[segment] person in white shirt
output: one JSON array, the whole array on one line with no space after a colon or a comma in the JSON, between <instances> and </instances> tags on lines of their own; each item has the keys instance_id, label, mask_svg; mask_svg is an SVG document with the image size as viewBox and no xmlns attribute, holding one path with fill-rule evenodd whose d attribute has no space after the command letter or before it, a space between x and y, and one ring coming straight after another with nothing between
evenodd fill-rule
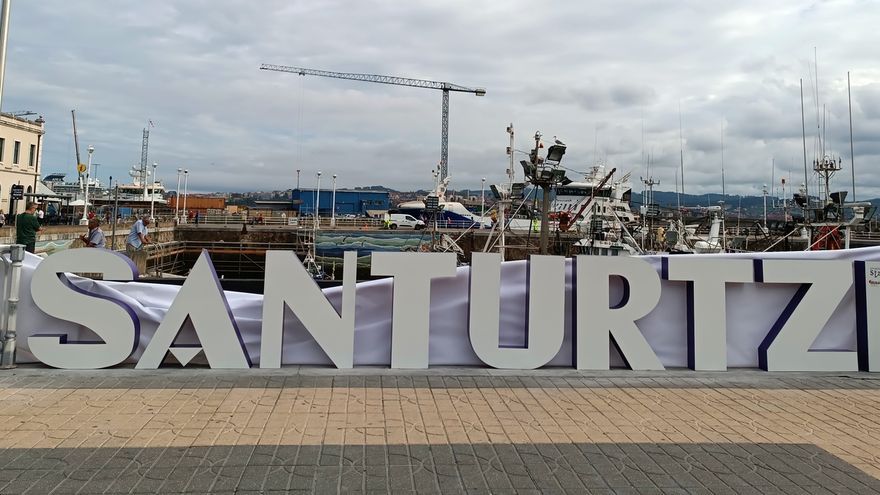
<instances>
[{"instance_id":1,"label":"person in white shirt","mask_svg":"<svg viewBox=\"0 0 880 495\"><path fill-rule=\"evenodd\" d=\"M151 218L145 215L134 223L126 240L126 255L134 261L140 274L146 274L146 269L147 254L143 246L153 243L149 237L148 227L151 222Z\"/></svg>"}]
</instances>

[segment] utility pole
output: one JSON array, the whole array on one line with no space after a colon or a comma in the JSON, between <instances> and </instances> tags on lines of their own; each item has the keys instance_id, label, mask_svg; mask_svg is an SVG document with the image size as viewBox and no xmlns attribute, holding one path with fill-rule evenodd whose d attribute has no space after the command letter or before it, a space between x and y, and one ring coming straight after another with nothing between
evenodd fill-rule
<instances>
[{"instance_id":1,"label":"utility pole","mask_svg":"<svg viewBox=\"0 0 880 495\"><path fill-rule=\"evenodd\" d=\"M4 87L7 48L9 27L9 23L11 4L11 0L3 0L2 5L2 10L0 10L0 110L2 110L2 99Z\"/></svg>"},{"instance_id":2,"label":"utility pole","mask_svg":"<svg viewBox=\"0 0 880 495\"><path fill-rule=\"evenodd\" d=\"M150 197L150 215L151 221L155 222L155 214L154 216L155 209L154 207L155 195L156 171L158 164L154 161L152 165L153 170L150 182L150 191L149 189Z\"/></svg>"},{"instance_id":3,"label":"utility pole","mask_svg":"<svg viewBox=\"0 0 880 495\"><path fill-rule=\"evenodd\" d=\"M115 251L116 247L116 233L118 213L118 204L119 198L118 194L119 190L118 183L118 179L115 188L115 195L113 213L112 223L111 240L111 250ZM113 184L113 179L111 175L110 180L111 187Z\"/></svg>"}]
</instances>

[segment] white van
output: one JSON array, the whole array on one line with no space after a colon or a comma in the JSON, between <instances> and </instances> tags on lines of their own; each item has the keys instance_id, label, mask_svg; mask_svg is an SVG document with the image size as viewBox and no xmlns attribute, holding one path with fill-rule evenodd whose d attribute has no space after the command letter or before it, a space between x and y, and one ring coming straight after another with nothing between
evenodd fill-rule
<instances>
[{"instance_id":1,"label":"white van","mask_svg":"<svg viewBox=\"0 0 880 495\"><path fill-rule=\"evenodd\" d=\"M390 221L389 228L392 229L403 228L424 229L427 225L422 221L408 214L390 214Z\"/></svg>"}]
</instances>

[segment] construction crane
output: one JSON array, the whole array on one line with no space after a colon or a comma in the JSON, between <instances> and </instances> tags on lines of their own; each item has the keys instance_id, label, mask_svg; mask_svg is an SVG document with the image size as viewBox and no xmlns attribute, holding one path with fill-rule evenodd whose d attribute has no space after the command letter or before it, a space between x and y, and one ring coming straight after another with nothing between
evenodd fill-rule
<instances>
[{"instance_id":1,"label":"construction crane","mask_svg":"<svg viewBox=\"0 0 880 495\"><path fill-rule=\"evenodd\" d=\"M440 181L448 177L448 135L449 113L449 95L450 91L476 94L476 96L484 96L486 92L485 88L471 88L451 83L391 76L355 73L345 73L278 65L262 64L259 69L298 74L302 76L308 75L376 83L438 90L442 91L441 151L440 168Z\"/></svg>"},{"instance_id":2,"label":"construction crane","mask_svg":"<svg viewBox=\"0 0 880 495\"><path fill-rule=\"evenodd\" d=\"M76 124L75 113L75 109L71 110L73 129L74 146L76 162L76 166L80 188L82 193L84 187L83 178L83 174L85 170L81 160L80 155L78 144L78 138Z\"/></svg>"}]
</instances>

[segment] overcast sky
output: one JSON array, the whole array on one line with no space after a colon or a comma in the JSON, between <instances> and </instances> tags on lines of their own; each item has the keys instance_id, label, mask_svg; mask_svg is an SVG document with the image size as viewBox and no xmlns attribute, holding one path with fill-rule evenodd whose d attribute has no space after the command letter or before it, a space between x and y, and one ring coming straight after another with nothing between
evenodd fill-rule
<instances>
[{"instance_id":1,"label":"overcast sky","mask_svg":"<svg viewBox=\"0 0 880 495\"><path fill-rule=\"evenodd\" d=\"M379 184L401 189L430 188L432 168L440 161L440 91L259 71L261 63L429 79L488 89L485 97L453 92L450 107L449 172L453 188L480 188L480 177L500 183L506 167L507 125L514 122L517 149L529 150L536 130L570 145L562 165L582 171L598 161L632 173L636 183L645 173L645 155L653 156L652 174L663 190L673 190L680 159L679 107L684 145L684 186L687 193L721 192L722 138L727 193L760 194L761 185L771 181L771 159L776 158L776 182L791 171L793 183L804 181L799 79L804 79L808 158L813 160L817 130L814 53L817 48L819 106L825 105L826 151L843 157L845 169L836 176L835 189L851 189L846 71L851 71L857 196L880 196L880 60L878 56L880 1L612 1L470 1L122 0L13 0L3 111L34 110L46 119L43 174L60 171L76 176L70 110L76 109L81 153L91 143L100 178L127 176L128 167L140 161L142 129L152 120L149 158L170 190L176 188L178 166L190 169L189 190L270 190L294 187L299 168L303 187L315 185L315 171L339 175L339 187Z\"/></svg>"}]
</instances>

